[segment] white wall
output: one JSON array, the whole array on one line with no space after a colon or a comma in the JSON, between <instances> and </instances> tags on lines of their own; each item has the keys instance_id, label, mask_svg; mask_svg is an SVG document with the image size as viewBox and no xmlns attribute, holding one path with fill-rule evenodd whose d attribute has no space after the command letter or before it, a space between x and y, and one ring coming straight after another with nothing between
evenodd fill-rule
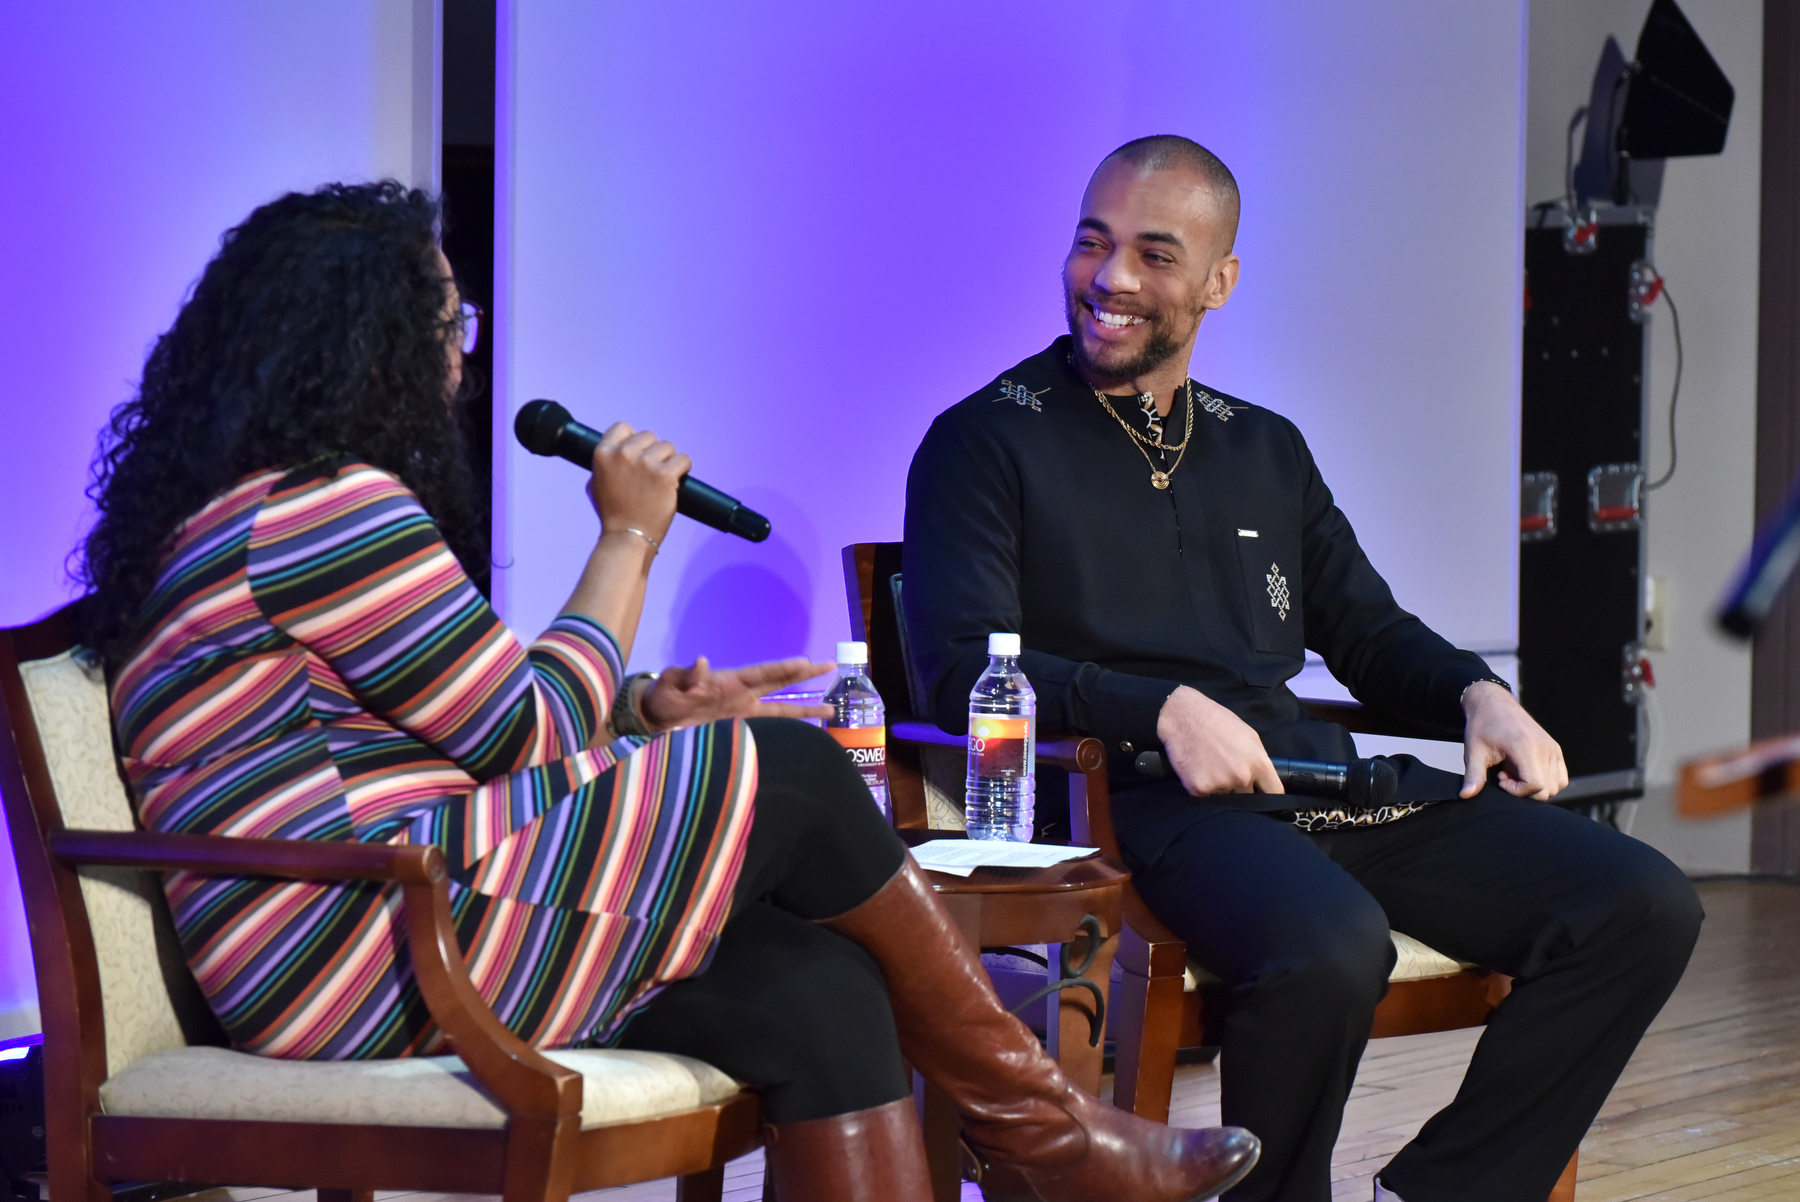
<instances>
[{"instance_id":1,"label":"white wall","mask_svg":"<svg viewBox=\"0 0 1800 1202\"><path fill-rule=\"evenodd\" d=\"M0 163L6 164L0 197L0 566L0 624L17 624L59 606L74 595L63 566L89 519L83 493L97 432L113 406L127 398L150 343L168 324L223 233L261 203L289 190L389 176L432 186L436 168L436 0L314 0L306 5L193 0L153 4L104 2L0 5ZM35 992L10 847L0 837L0 1039L36 1029Z\"/></svg>"},{"instance_id":2,"label":"white wall","mask_svg":"<svg viewBox=\"0 0 1800 1202\"><path fill-rule=\"evenodd\" d=\"M1702 824L1681 823L1672 812L1669 783L1683 758L1744 742L1750 735L1750 662L1748 649L1713 632L1712 608L1752 537L1753 509L1760 180L1761 0L1681 0L1682 9L1737 90L1724 154L1668 161L1654 236L1654 258L1680 308L1686 360L1678 412L1679 468L1669 484L1650 495L1646 507L1648 573L1666 586L1666 650L1650 652L1657 680L1652 718L1650 786L1632 830L1685 868L1695 872L1746 872L1750 866L1748 815ZM1586 99L1604 38L1611 33L1630 58L1650 0L1539 0L1531 5L1527 161L1528 200L1551 200L1563 192L1564 136L1570 116ZM1659 304L1651 321L1650 418L1647 431L1652 479L1668 464L1667 408L1674 367L1674 346L1667 309Z\"/></svg>"},{"instance_id":3,"label":"white wall","mask_svg":"<svg viewBox=\"0 0 1800 1202\"><path fill-rule=\"evenodd\" d=\"M501 184L512 320L498 353L502 421L531 397L554 396L594 423L620 416L654 427L694 454L698 475L767 509L777 535L758 548L678 522L658 565L635 660L650 668L706 650L725 662L829 649L847 626L837 551L851 541L899 537L905 469L929 419L1062 331L1058 272L1087 173L1114 145L1143 134L1180 131L1211 146L1235 169L1244 195L1243 281L1229 308L1208 318L1193 368L1196 378L1295 417L1345 508L1402 600L1464 646L1504 652L1516 645L1516 520L1524 15L1522 0L1346 6L1126 0L1099 11L1073 1L859 6L799 0L753 7L697 1L638 7L537 0L502 6ZM567 593L594 530L572 469L523 456L501 430L498 601L521 632L539 630Z\"/></svg>"}]
</instances>

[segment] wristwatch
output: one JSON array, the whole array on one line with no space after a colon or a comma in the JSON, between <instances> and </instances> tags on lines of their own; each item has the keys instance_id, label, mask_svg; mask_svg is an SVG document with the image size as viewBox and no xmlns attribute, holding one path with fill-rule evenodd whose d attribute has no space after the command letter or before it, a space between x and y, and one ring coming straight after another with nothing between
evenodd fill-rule
<instances>
[{"instance_id":1,"label":"wristwatch","mask_svg":"<svg viewBox=\"0 0 1800 1202\"><path fill-rule=\"evenodd\" d=\"M657 733L648 726L644 715L636 702L636 684L643 680L656 680L658 674L653 672L630 674L622 680L615 694L609 718L610 726L617 737L652 737Z\"/></svg>"}]
</instances>

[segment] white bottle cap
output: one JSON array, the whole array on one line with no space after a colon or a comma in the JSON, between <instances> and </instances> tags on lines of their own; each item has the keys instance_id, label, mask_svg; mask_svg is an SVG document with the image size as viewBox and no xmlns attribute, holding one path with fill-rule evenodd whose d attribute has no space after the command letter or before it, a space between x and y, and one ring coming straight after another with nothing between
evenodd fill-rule
<instances>
[{"instance_id":1,"label":"white bottle cap","mask_svg":"<svg viewBox=\"0 0 1800 1202\"><path fill-rule=\"evenodd\" d=\"M999 656L1016 657L1021 653L1021 637L1015 633L990 633L988 641L988 652L990 656Z\"/></svg>"},{"instance_id":2,"label":"white bottle cap","mask_svg":"<svg viewBox=\"0 0 1800 1202\"><path fill-rule=\"evenodd\" d=\"M867 643L859 641L843 641L836 644L836 659L839 664L850 665L866 665L869 661Z\"/></svg>"}]
</instances>

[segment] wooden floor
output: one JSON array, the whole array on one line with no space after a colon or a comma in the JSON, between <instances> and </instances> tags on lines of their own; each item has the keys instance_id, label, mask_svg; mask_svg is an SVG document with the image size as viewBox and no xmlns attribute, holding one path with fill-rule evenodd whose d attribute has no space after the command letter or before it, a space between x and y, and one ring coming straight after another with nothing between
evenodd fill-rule
<instances>
[{"instance_id":1,"label":"wooden floor","mask_svg":"<svg viewBox=\"0 0 1800 1202\"><path fill-rule=\"evenodd\" d=\"M1583 1144L1578 1202L1800 1199L1800 885L1716 881L1699 885L1708 916L1698 948L1681 986L1640 1047ZM1451 1099L1479 1030L1373 1041L1363 1060L1334 1159L1334 1199L1369 1199L1372 1176L1432 1112ZM1218 1076L1211 1065L1184 1067L1177 1071L1173 1122L1200 1127L1218 1122ZM754 1202L761 1197L761 1153L734 1162L727 1176L727 1202ZM656 1182L578 1196L585 1202L673 1202L673 1182ZM229 1191L235 1202L312 1202L306 1195L247 1189ZM438 1202L439 1195L381 1194L381 1199ZM973 1186L966 1186L965 1202L980 1198Z\"/></svg>"}]
</instances>

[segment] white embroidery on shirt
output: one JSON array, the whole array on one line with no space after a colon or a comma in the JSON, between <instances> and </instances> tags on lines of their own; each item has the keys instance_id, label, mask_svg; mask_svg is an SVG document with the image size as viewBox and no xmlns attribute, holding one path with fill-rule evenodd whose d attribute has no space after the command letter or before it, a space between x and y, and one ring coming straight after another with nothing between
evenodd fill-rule
<instances>
[{"instance_id":1,"label":"white embroidery on shirt","mask_svg":"<svg viewBox=\"0 0 1800 1202\"><path fill-rule=\"evenodd\" d=\"M1203 389L1196 388L1197 396L1200 408L1214 415L1223 423L1230 420L1234 407ZM1246 408L1246 406L1239 406L1238 408Z\"/></svg>"},{"instance_id":2,"label":"white embroidery on shirt","mask_svg":"<svg viewBox=\"0 0 1800 1202\"><path fill-rule=\"evenodd\" d=\"M1147 392L1139 395L1137 399L1140 408L1144 414L1147 426L1153 439L1159 443L1163 442L1163 430L1162 417L1157 411L1153 393Z\"/></svg>"},{"instance_id":3,"label":"white embroidery on shirt","mask_svg":"<svg viewBox=\"0 0 1800 1202\"><path fill-rule=\"evenodd\" d=\"M1003 378L999 383L1001 395L993 400L1009 399L1022 406L1027 406L1034 411L1042 412L1038 398L1050 390L1047 388L1034 393L1020 385Z\"/></svg>"},{"instance_id":4,"label":"white embroidery on shirt","mask_svg":"<svg viewBox=\"0 0 1800 1202\"><path fill-rule=\"evenodd\" d=\"M1266 577L1268 584L1267 592L1270 597L1272 606L1277 612L1279 619L1285 622L1290 606L1290 596L1288 584L1277 564L1272 563L1270 572Z\"/></svg>"}]
</instances>

